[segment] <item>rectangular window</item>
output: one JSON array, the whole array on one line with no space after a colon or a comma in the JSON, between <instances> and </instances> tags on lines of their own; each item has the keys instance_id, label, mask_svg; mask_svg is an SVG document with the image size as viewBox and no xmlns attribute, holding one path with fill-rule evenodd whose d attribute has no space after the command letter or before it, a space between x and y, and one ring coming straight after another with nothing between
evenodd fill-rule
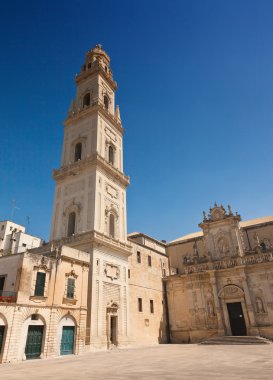
<instances>
[{"instance_id":1,"label":"rectangular window","mask_svg":"<svg viewBox=\"0 0 273 380\"><path fill-rule=\"evenodd\" d=\"M75 288L75 279L69 278L68 277L67 284L67 298L71 298L72 299L74 298Z\"/></svg>"},{"instance_id":2,"label":"rectangular window","mask_svg":"<svg viewBox=\"0 0 273 380\"><path fill-rule=\"evenodd\" d=\"M28 245L25 243L23 243L22 246L25 247Z\"/></svg>"},{"instance_id":3,"label":"rectangular window","mask_svg":"<svg viewBox=\"0 0 273 380\"><path fill-rule=\"evenodd\" d=\"M142 312L142 298L138 298L138 311L141 312Z\"/></svg>"},{"instance_id":4,"label":"rectangular window","mask_svg":"<svg viewBox=\"0 0 273 380\"><path fill-rule=\"evenodd\" d=\"M128 269L128 279L130 279L130 269Z\"/></svg>"},{"instance_id":5,"label":"rectangular window","mask_svg":"<svg viewBox=\"0 0 273 380\"><path fill-rule=\"evenodd\" d=\"M1 294L2 293L4 289L4 285L6 276L0 276L0 296Z\"/></svg>"},{"instance_id":6,"label":"rectangular window","mask_svg":"<svg viewBox=\"0 0 273 380\"><path fill-rule=\"evenodd\" d=\"M148 266L150 266L151 268L152 264L152 259L150 255L148 255Z\"/></svg>"},{"instance_id":7,"label":"rectangular window","mask_svg":"<svg viewBox=\"0 0 273 380\"><path fill-rule=\"evenodd\" d=\"M44 296L45 281L46 275L44 272L37 272L35 288L35 292L34 295L37 296Z\"/></svg>"},{"instance_id":8,"label":"rectangular window","mask_svg":"<svg viewBox=\"0 0 273 380\"><path fill-rule=\"evenodd\" d=\"M141 252L139 251L137 251L137 263L141 263Z\"/></svg>"},{"instance_id":9,"label":"rectangular window","mask_svg":"<svg viewBox=\"0 0 273 380\"><path fill-rule=\"evenodd\" d=\"M150 313L152 313L153 315L154 311L154 301L152 300L150 300Z\"/></svg>"}]
</instances>

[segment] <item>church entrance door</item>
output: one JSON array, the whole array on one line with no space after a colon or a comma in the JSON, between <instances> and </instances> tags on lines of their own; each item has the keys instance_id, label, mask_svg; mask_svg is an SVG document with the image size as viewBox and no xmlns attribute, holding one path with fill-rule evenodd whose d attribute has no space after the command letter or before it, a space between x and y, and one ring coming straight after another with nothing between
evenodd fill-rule
<instances>
[{"instance_id":1,"label":"church entrance door","mask_svg":"<svg viewBox=\"0 0 273 380\"><path fill-rule=\"evenodd\" d=\"M117 345L117 316L111 316L110 323L110 338L111 344L116 345Z\"/></svg>"},{"instance_id":2,"label":"church entrance door","mask_svg":"<svg viewBox=\"0 0 273 380\"><path fill-rule=\"evenodd\" d=\"M246 334L246 326L243 312L241 302L235 302L233 303L227 303L227 306L229 318L232 334L234 336L245 336Z\"/></svg>"}]
</instances>

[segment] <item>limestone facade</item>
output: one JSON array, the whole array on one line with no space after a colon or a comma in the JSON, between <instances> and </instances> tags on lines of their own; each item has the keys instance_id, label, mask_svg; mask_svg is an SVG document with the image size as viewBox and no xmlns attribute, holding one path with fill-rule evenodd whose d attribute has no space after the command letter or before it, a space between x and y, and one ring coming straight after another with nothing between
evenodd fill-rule
<instances>
[{"instance_id":1,"label":"limestone facade","mask_svg":"<svg viewBox=\"0 0 273 380\"><path fill-rule=\"evenodd\" d=\"M53 250L41 254L33 252L28 252L0 257L0 280L4 279L3 290L0 299L1 357L1 362L7 362L25 360L27 356L26 349L28 334L28 330L40 325L41 335L41 353L39 358L60 356L63 326L71 326L74 330L73 353L82 353L85 349L87 310L87 290L89 266L89 257L87 253L63 246L60 250ZM68 286L72 279L74 285L73 291L69 293ZM43 278L42 287L38 284L39 278Z\"/></svg>"},{"instance_id":2,"label":"limestone facade","mask_svg":"<svg viewBox=\"0 0 273 380\"><path fill-rule=\"evenodd\" d=\"M205 212L203 220L199 225L203 231L185 236L170 243L167 248L172 275L166 279L168 296L171 342L197 342L214 335L260 335L272 338L273 334L273 248L272 244L273 232L273 217L263 218L242 223L239 214L233 214L229 206L227 212L223 206L215 205L210 211L209 217Z\"/></svg>"}]
</instances>

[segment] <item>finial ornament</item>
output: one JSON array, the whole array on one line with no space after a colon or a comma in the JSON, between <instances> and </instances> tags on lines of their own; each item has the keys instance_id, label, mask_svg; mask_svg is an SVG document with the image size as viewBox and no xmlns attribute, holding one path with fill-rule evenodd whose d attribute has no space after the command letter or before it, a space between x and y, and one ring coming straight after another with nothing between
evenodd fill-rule
<instances>
[{"instance_id":1,"label":"finial ornament","mask_svg":"<svg viewBox=\"0 0 273 380\"><path fill-rule=\"evenodd\" d=\"M203 211L203 221L207 221L207 218L206 213L207 212Z\"/></svg>"},{"instance_id":2,"label":"finial ornament","mask_svg":"<svg viewBox=\"0 0 273 380\"><path fill-rule=\"evenodd\" d=\"M229 204L228 207L229 215L233 215L231 208L231 206Z\"/></svg>"},{"instance_id":3,"label":"finial ornament","mask_svg":"<svg viewBox=\"0 0 273 380\"><path fill-rule=\"evenodd\" d=\"M216 200L214 203L214 207L218 207Z\"/></svg>"}]
</instances>

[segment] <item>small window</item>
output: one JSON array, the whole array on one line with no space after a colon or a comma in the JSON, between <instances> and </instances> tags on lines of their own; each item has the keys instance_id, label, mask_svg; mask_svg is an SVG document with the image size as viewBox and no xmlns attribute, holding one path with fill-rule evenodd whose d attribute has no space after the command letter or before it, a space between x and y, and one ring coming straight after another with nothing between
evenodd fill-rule
<instances>
[{"instance_id":1,"label":"small window","mask_svg":"<svg viewBox=\"0 0 273 380\"><path fill-rule=\"evenodd\" d=\"M150 313L153 314L154 312L154 301L152 300L150 300Z\"/></svg>"},{"instance_id":2,"label":"small window","mask_svg":"<svg viewBox=\"0 0 273 380\"><path fill-rule=\"evenodd\" d=\"M74 160L75 162L81 160L82 156L82 145L80 142L75 145L75 149Z\"/></svg>"},{"instance_id":3,"label":"small window","mask_svg":"<svg viewBox=\"0 0 273 380\"><path fill-rule=\"evenodd\" d=\"M150 255L148 255L148 266L151 267L152 265L152 260Z\"/></svg>"},{"instance_id":4,"label":"small window","mask_svg":"<svg viewBox=\"0 0 273 380\"><path fill-rule=\"evenodd\" d=\"M4 288L5 280L6 276L0 276L0 294L1 296Z\"/></svg>"},{"instance_id":5,"label":"small window","mask_svg":"<svg viewBox=\"0 0 273 380\"><path fill-rule=\"evenodd\" d=\"M107 111L109 108L109 100L107 96L105 94L104 99L104 106Z\"/></svg>"},{"instance_id":6,"label":"small window","mask_svg":"<svg viewBox=\"0 0 273 380\"><path fill-rule=\"evenodd\" d=\"M1 228L1 230L4 230L4 225L2 225Z\"/></svg>"},{"instance_id":7,"label":"small window","mask_svg":"<svg viewBox=\"0 0 273 380\"><path fill-rule=\"evenodd\" d=\"M67 235L68 237L73 235L75 232L76 216L75 212L71 212L69 215L68 220L68 226Z\"/></svg>"},{"instance_id":8,"label":"small window","mask_svg":"<svg viewBox=\"0 0 273 380\"><path fill-rule=\"evenodd\" d=\"M130 269L128 269L128 279L130 279Z\"/></svg>"},{"instance_id":9,"label":"small window","mask_svg":"<svg viewBox=\"0 0 273 380\"><path fill-rule=\"evenodd\" d=\"M86 107L90 106L90 93L87 93L83 98L83 107L87 106Z\"/></svg>"},{"instance_id":10,"label":"small window","mask_svg":"<svg viewBox=\"0 0 273 380\"><path fill-rule=\"evenodd\" d=\"M45 282L46 274L43 272L37 272L36 278L35 291L34 295L37 296L44 296Z\"/></svg>"},{"instance_id":11,"label":"small window","mask_svg":"<svg viewBox=\"0 0 273 380\"><path fill-rule=\"evenodd\" d=\"M108 160L110 164L114 165L114 150L112 146L110 144L108 151Z\"/></svg>"},{"instance_id":12,"label":"small window","mask_svg":"<svg viewBox=\"0 0 273 380\"><path fill-rule=\"evenodd\" d=\"M109 216L109 236L113 238L115 237L115 216L111 213Z\"/></svg>"},{"instance_id":13,"label":"small window","mask_svg":"<svg viewBox=\"0 0 273 380\"><path fill-rule=\"evenodd\" d=\"M88 63L88 69L92 68L91 67L91 63L92 62Z\"/></svg>"},{"instance_id":14,"label":"small window","mask_svg":"<svg viewBox=\"0 0 273 380\"><path fill-rule=\"evenodd\" d=\"M141 263L141 252L139 251L137 251L137 263Z\"/></svg>"},{"instance_id":15,"label":"small window","mask_svg":"<svg viewBox=\"0 0 273 380\"><path fill-rule=\"evenodd\" d=\"M67 281L67 298L73 299L74 298L75 288L75 279L71 278L68 278Z\"/></svg>"},{"instance_id":16,"label":"small window","mask_svg":"<svg viewBox=\"0 0 273 380\"><path fill-rule=\"evenodd\" d=\"M142 298L138 298L138 311L141 312L143 311L142 306Z\"/></svg>"},{"instance_id":17,"label":"small window","mask_svg":"<svg viewBox=\"0 0 273 380\"><path fill-rule=\"evenodd\" d=\"M22 243L22 247L26 247L28 245L26 243Z\"/></svg>"},{"instance_id":18,"label":"small window","mask_svg":"<svg viewBox=\"0 0 273 380\"><path fill-rule=\"evenodd\" d=\"M32 314L31 316L31 320L39 320L39 318L38 314Z\"/></svg>"}]
</instances>

